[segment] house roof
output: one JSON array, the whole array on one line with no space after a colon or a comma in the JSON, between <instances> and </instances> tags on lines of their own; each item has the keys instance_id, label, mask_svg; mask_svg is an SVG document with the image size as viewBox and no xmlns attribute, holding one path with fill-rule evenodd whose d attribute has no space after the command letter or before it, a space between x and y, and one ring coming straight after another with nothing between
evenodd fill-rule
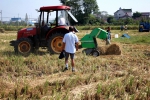
<instances>
[{"instance_id":1,"label":"house roof","mask_svg":"<svg viewBox=\"0 0 150 100\"><path fill-rule=\"evenodd\" d=\"M125 12L132 12L132 9L121 9Z\"/></svg>"},{"instance_id":2,"label":"house roof","mask_svg":"<svg viewBox=\"0 0 150 100\"><path fill-rule=\"evenodd\" d=\"M116 13L120 10L118 10L114 13Z\"/></svg>"},{"instance_id":3,"label":"house roof","mask_svg":"<svg viewBox=\"0 0 150 100\"><path fill-rule=\"evenodd\" d=\"M128 12L132 12L132 9L121 9L121 8L114 13L116 13L121 10L123 10L126 14Z\"/></svg>"}]
</instances>

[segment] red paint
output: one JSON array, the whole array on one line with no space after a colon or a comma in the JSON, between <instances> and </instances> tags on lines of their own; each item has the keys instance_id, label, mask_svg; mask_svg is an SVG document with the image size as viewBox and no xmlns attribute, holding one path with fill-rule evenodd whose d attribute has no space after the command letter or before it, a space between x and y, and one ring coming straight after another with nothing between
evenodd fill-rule
<instances>
[{"instance_id":1,"label":"red paint","mask_svg":"<svg viewBox=\"0 0 150 100\"><path fill-rule=\"evenodd\" d=\"M44 11L49 10L47 11L51 10L55 10L53 11L58 10L70 10L70 7L68 6L43 6L45 7L41 7L40 10L40 11Z\"/></svg>"}]
</instances>

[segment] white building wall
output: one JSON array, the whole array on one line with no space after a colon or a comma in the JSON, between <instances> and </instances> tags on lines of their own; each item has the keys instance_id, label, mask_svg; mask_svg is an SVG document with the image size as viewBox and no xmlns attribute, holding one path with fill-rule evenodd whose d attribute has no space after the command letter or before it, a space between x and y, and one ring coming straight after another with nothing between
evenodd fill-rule
<instances>
[{"instance_id":1,"label":"white building wall","mask_svg":"<svg viewBox=\"0 0 150 100\"><path fill-rule=\"evenodd\" d=\"M125 15L124 11L123 10L119 10L117 13L118 18L119 18Z\"/></svg>"},{"instance_id":2,"label":"white building wall","mask_svg":"<svg viewBox=\"0 0 150 100\"><path fill-rule=\"evenodd\" d=\"M130 12L126 13L130 16L132 16L132 12Z\"/></svg>"}]
</instances>

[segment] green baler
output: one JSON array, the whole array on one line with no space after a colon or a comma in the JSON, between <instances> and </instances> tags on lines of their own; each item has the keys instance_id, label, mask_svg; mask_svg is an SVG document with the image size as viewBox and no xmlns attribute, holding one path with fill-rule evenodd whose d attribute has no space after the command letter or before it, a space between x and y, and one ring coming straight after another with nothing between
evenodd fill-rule
<instances>
[{"instance_id":1,"label":"green baler","mask_svg":"<svg viewBox=\"0 0 150 100\"><path fill-rule=\"evenodd\" d=\"M94 56L99 56L100 54L98 50L97 49L97 45L98 47L96 39L97 38L105 40L107 37L108 32L107 32L104 30L100 28L96 28L92 30L90 34L86 34L83 38L81 38L80 42L81 40L81 47L83 48L87 48L82 51L85 52L87 55L92 54Z\"/></svg>"}]
</instances>

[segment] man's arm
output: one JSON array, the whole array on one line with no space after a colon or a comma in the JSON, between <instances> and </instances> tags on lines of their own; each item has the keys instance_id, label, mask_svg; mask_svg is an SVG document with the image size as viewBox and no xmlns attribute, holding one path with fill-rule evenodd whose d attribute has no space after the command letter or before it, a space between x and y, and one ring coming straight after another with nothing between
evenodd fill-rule
<instances>
[{"instance_id":1,"label":"man's arm","mask_svg":"<svg viewBox=\"0 0 150 100\"><path fill-rule=\"evenodd\" d=\"M111 34L110 32L110 41L112 39Z\"/></svg>"},{"instance_id":2,"label":"man's arm","mask_svg":"<svg viewBox=\"0 0 150 100\"><path fill-rule=\"evenodd\" d=\"M79 45L79 43L77 42L75 43L76 51L78 51Z\"/></svg>"}]
</instances>

